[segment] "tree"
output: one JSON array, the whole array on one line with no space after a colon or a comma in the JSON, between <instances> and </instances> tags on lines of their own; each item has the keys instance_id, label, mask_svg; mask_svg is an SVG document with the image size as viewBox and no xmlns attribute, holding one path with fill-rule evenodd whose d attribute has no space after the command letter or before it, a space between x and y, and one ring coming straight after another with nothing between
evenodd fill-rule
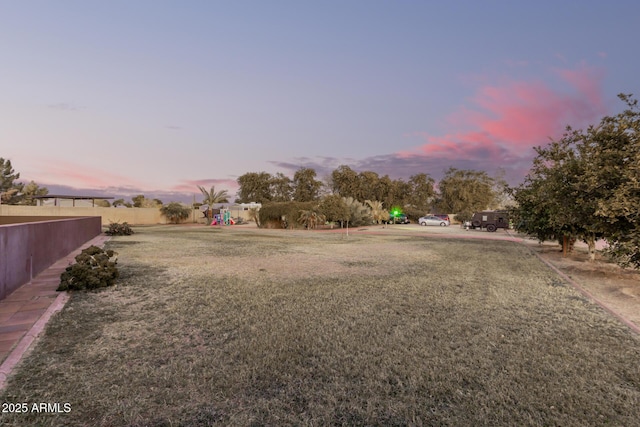
<instances>
[{"instance_id":1,"label":"tree","mask_svg":"<svg viewBox=\"0 0 640 427\"><path fill-rule=\"evenodd\" d=\"M177 202L172 202L167 205L161 207L160 210L163 216L164 216L172 223L176 224L189 218L192 212L191 208Z\"/></svg>"},{"instance_id":2,"label":"tree","mask_svg":"<svg viewBox=\"0 0 640 427\"><path fill-rule=\"evenodd\" d=\"M380 185L380 178L377 173L370 171L364 171L358 174L358 182L357 180L358 187L356 193L356 199L363 202L366 200L379 200L383 198L382 189Z\"/></svg>"},{"instance_id":3,"label":"tree","mask_svg":"<svg viewBox=\"0 0 640 427\"><path fill-rule=\"evenodd\" d=\"M348 209L349 213L348 224L355 226L368 225L372 223L373 219L371 215L371 210L366 205L351 197L343 198L344 202Z\"/></svg>"},{"instance_id":4,"label":"tree","mask_svg":"<svg viewBox=\"0 0 640 427\"><path fill-rule=\"evenodd\" d=\"M386 175L380 178L379 184L381 196L379 200L381 201L384 206L392 206L400 201L398 194L398 182L390 179L388 175Z\"/></svg>"},{"instance_id":5,"label":"tree","mask_svg":"<svg viewBox=\"0 0 640 427\"><path fill-rule=\"evenodd\" d=\"M10 204L15 204L19 201L24 185L15 181L20 178L20 174L15 172L9 159L0 158L0 197L1 203Z\"/></svg>"},{"instance_id":6,"label":"tree","mask_svg":"<svg viewBox=\"0 0 640 427\"><path fill-rule=\"evenodd\" d=\"M494 180L483 171L467 170L461 170L451 167L446 171L444 176L439 183L439 199L438 206L441 211L447 213L453 213L474 212L483 210L488 208L495 199L495 194L493 188Z\"/></svg>"},{"instance_id":7,"label":"tree","mask_svg":"<svg viewBox=\"0 0 640 427\"><path fill-rule=\"evenodd\" d=\"M423 215L428 212L435 197L434 182L436 181L427 174L421 173L410 177L408 184L410 185L411 189L406 200L405 209L410 208L415 211L419 212Z\"/></svg>"},{"instance_id":8,"label":"tree","mask_svg":"<svg viewBox=\"0 0 640 427\"><path fill-rule=\"evenodd\" d=\"M576 238L583 238L589 245L589 252L594 256L595 242L598 228L593 218L596 206L595 200L584 187L580 181L589 165L589 159L580 155L579 143L583 138L580 132L568 130L559 141L553 141L545 147L536 147L537 156L533 162L532 168L525 181L514 193L514 198L519 206L513 210L516 221L516 229L535 236L541 241L552 239L559 239L563 247L563 254L566 255Z\"/></svg>"},{"instance_id":9,"label":"tree","mask_svg":"<svg viewBox=\"0 0 640 427\"><path fill-rule=\"evenodd\" d=\"M210 207L207 211L207 217L212 219L213 215L213 205L219 203L228 203L228 194L227 190L216 191L214 186L212 185L208 192L203 186L198 186L198 188L201 192L203 196L203 204L206 204Z\"/></svg>"},{"instance_id":10,"label":"tree","mask_svg":"<svg viewBox=\"0 0 640 427\"><path fill-rule=\"evenodd\" d=\"M322 224L326 221L325 216L319 212L316 207L316 209L302 210L300 211L300 215L298 219L299 223L309 230L315 229L317 225Z\"/></svg>"},{"instance_id":11,"label":"tree","mask_svg":"<svg viewBox=\"0 0 640 427\"><path fill-rule=\"evenodd\" d=\"M236 202L243 203L255 202L263 204L272 200L271 186L272 182L272 176L266 172L255 173L254 171L240 176L237 180L239 187Z\"/></svg>"},{"instance_id":12,"label":"tree","mask_svg":"<svg viewBox=\"0 0 640 427\"><path fill-rule=\"evenodd\" d=\"M346 165L341 165L331 173L331 189L333 194L337 194L343 197L357 197L358 190L359 186L358 181L358 174Z\"/></svg>"},{"instance_id":13,"label":"tree","mask_svg":"<svg viewBox=\"0 0 640 427\"><path fill-rule=\"evenodd\" d=\"M602 230L606 236L609 243L608 253L621 265L640 268L640 111L636 100L630 95L620 94L619 97L627 106L626 110L616 116L603 118L598 127L590 127L587 132L591 144L585 145L585 152L593 159L591 167L585 173L586 187L597 195L596 216L601 219Z\"/></svg>"},{"instance_id":14,"label":"tree","mask_svg":"<svg viewBox=\"0 0 640 427\"><path fill-rule=\"evenodd\" d=\"M365 202L369 207L371 211L371 215L375 223L381 223L389 220L389 212L383 208L383 203L379 201L366 200Z\"/></svg>"},{"instance_id":15,"label":"tree","mask_svg":"<svg viewBox=\"0 0 640 427\"><path fill-rule=\"evenodd\" d=\"M319 198L320 190L322 186L322 182L315 179L316 175L316 171L311 168L301 168L295 172L293 179L293 184L294 190L293 197L294 201L301 202L317 201Z\"/></svg>"},{"instance_id":16,"label":"tree","mask_svg":"<svg viewBox=\"0 0 640 427\"><path fill-rule=\"evenodd\" d=\"M16 204L25 205L36 206L36 199L33 197L40 196L46 196L49 192L46 187L39 187L34 181L30 181L29 183L23 186L21 198L20 196Z\"/></svg>"},{"instance_id":17,"label":"tree","mask_svg":"<svg viewBox=\"0 0 640 427\"><path fill-rule=\"evenodd\" d=\"M136 196L132 197L133 207L142 208L158 208L162 206L161 200L155 199L149 199L141 194Z\"/></svg>"},{"instance_id":18,"label":"tree","mask_svg":"<svg viewBox=\"0 0 640 427\"><path fill-rule=\"evenodd\" d=\"M319 207L319 212L323 214L328 221L333 222L339 222L341 223L348 220L350 215L350 211L343 198L335 193L330 195L326 195L320 202Z\"/></svg>"},{"instance_id":19,"label":"tree","mask_svg":"<svg viewBox=\"0 0 640 427\"><path fill-rule=\"evenodd\" d=\"M495 209L505 209L509 207L513 202L511 195L509 191L509 186L505 178L505 170L502 168L498 168L493 178L493 191L495 195L494 201L491 203L490 208Z\"/></svg>"},{"instance_id":20,"label":"tree","mask_svg":"<svg viewBox=\"0 0 640 427\"><path fill-rule=\"evenodd\" d=\"M293 184L291 179L287 176L280 172L279 171L276 175L271 178L270 185L270 196L272 201L279 202L285 202L292 201L293 193Z\"/></svg>"}]
</instances>

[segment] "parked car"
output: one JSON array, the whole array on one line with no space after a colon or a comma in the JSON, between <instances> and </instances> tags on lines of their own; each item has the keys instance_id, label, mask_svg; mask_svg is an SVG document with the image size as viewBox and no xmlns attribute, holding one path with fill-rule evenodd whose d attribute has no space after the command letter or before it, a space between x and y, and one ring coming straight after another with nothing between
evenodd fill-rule
<instances>
[{"instance_id":1,"label":"parked car","mask_svg":"<svg viewBox=\"0 0 640 427\"><path fill-rule=\"evenodd\" d=\"M388 221L389 224L408 224L411 222L410 221L405 214L398 214L394 216L393 214L390 214L390 217Z\"/></svg>"},{"instance_id":2,"label":"parked car","mask_svg":"<svg viewBox=\"0 0 640 427\"><path fill-rule=\"evenodd\" d=\"M447 218L446 220L436 216L430 215L431 216L426 216L419 218L418 222L422 226L432 225L437 226L450 226L450 222Z\"/></svg>"}]
</instances>

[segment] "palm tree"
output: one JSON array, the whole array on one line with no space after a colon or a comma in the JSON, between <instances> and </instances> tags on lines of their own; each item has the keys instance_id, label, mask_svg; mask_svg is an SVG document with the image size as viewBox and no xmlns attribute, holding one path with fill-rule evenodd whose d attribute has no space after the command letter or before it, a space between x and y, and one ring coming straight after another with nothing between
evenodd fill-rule
<instances>
[{"instance_id":1,"label":"palm tree","mask_svg":"<svg viewBox=\"0 0 640 427\"><path fill-rule=\"evenodd\" d=\"M389 220L389 212L383 209L383 203L379 201L366 200L365 203L370 207L372 216L374 221L378 223Z\"/></svg>"},{"instance_id":2,"label":"palm tree","mask_svg":"<svg viewBox=\"0 0 640 427\"><path fill-rule=\"evenodd\" d=\"M372 223L373 219L371 213L371 209L362 203L352 197L343 198L343 199L349 210L350 216L347 223L354 226L368 225Z\"/></svg>"},{"instance_id":3,"label":"palm tree","mask_svg":"<svg viewBox=\"0 0 640 427\"><path fill-rule=\"evenodd\" d=\"M212 219L213 213L213 205L217 203L228 203L228 194L226 190L215 191L215 186L211 186L210 190L208 192L203 186L198 186L199 189L204 196L203 200L203 204L209 205L209 209L207 212L207 217ZM211 212L211 214L208 213Z\"/></svg>"},{"instance_id":4,"label":"palm tree","mask_svg":"<svg viewBox=\"0 0 640 427\"><path fill-rule=\"evenodd\" d=\"M300 216L298 221L309 230L315 229L317 225L325 222L325 216L314 210L300 210Z\"/></svg>"}]
</instances>

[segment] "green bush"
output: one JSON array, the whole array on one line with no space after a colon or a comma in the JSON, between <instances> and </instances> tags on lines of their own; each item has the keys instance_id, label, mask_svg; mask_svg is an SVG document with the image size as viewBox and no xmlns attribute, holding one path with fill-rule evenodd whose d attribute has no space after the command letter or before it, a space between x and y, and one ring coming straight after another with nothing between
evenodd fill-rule
<instances>
[{"instance_id":1,"label":"green bush","mask_svg":"<svg viewBox=\"0 0 640 427\"><path fill-rule=\"evenodd\" d=\"M192 213L192 209L180 203L176 202L172 202L167 205L160 208L161 213L172 223L176 224L190 217Z\"/></svg>"},{"instance_id":2,"label":"green bush","mask_svg":"<svg viewBox=\"0 0 640 427\"><path fill-rule=\"evenodd\" d=\"M96 246L90 246L75 257L76 263L68 267L62 274L58 291L90 289L96 289L110 286L114 284L119 275L116 265L117 261L116 253L110 249L106 251Z\"/></svg>"},{"instance_id":3,"label":"green bush","mask_svg":"<svg viewBox=\"0 0 640 427\"><path fill-rule=\"evenodd\" d=\"M133 231L127 222L120 223L118 222L112 222L108 225L108 229L104 233L110 236L117 236L130 235L134 233Z\"/></svg>"},{"instance_id":4,"label":"green bush","mask_svg":"<svg viewBox=\"0 0 640 427\"><path fill-rule=\"evenodd\" d=\"M271 224L280 228L301 228L299 221L301 211L315 209L317 202L270 202L262 206L258 213L260 227L264 227Z\"/></svg>"}]
</instances>

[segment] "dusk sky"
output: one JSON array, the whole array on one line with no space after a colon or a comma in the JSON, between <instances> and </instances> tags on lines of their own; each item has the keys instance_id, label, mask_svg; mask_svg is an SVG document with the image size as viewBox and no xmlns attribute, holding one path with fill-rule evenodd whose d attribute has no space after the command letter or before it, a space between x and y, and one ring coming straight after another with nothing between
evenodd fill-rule
<instances>
[{"instance_id":1,"label":"dusk sky","mask_svg":"<svg viewBox=\"0 0 640 427\"><path fill-rule=\"evenodd\" d=\"M0 0L0 157L10 160L24 182L32 180L58 194L102 195L127 198L140 193L167 201L190 201L200 185L236 193L238 176L248 172L293 173L300 167L315 167L320 179L344 163L357 171L370 170L397 179L424 172L438 180L449 166L494 172L502 167L512 185L523 181L535 153L532 148L560 137L567 124L580 129L622 109L617 93L640 94L640 60L637 43L638 0L594 1L239 1L60 1Z\"/></svg>"}]
</instances>

